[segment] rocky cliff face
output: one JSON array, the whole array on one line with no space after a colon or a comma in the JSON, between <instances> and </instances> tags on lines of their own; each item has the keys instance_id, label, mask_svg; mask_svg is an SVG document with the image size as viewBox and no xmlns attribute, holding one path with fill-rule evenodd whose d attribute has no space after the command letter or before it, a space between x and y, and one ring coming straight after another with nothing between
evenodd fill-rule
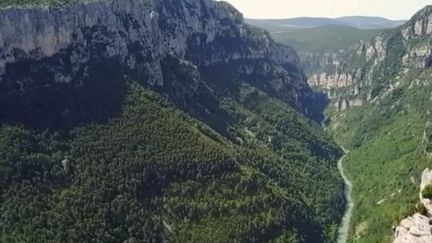
<instances>
[{"instance_id":1,"label":"rocky cliff face","mask_svg":"<svg viewBox=\"0 0 432 243\"><path fill-rule=\"evenodd\" d=\"M371 95L370 84L376 70L385 57L386 50L386 46L383 41L385 34L372 38L369 42L361 42L357 45L351 47L349 50L342 52L334 58L333 63L325 64L324 72L319 72L310 76L308 81L311 86L328 93L330 97L334 100L333 104L337 110L344 110L349 107L360 106L364 103L372 99Z\"/></svg>"},{"instance_id":2,"label":"rocky cliff face","mask_svg":"<svg viewBox=\"0 0 432 243\"><path fill-rule=\"evenodd\" d=\"M329 63L324 63L325 71L311 76L308 81L310 85L331 94L334 104L339 110L343 110L347 107L360 105L368 102L377 101L379 95L384 95L398 86L398 75L401 71L413 69L425 69L431 67L432 53L432 46L428 39L432 33L432 7L428 6L421 10L409 21L404 25L393 30L386 31L366 42L363 42L342 54L332 61L333 65L329 67Z\"/></svg>"},{"instance_id":3,"label":"rocky cliff face","mask_svg":"<svg viewBox=\"0 0 432 243\"><path fill-rule=\"evenodd\" d=\"M414 68L428 68L431 66L432 54L432 47L430 42L425 39L430 37L432 33L432 7L427 7L415 15L412 19L409 24L404 25L401 30L403 37L407 42L411 42L408 46L408 50L403 58L403 62L407 67Z\"/></svg>"},{"instance_id":4,"label":"rocky cliff face","mask_svg":"<svg viewBox=\"0 0 432 243\"><path fill-rule=\"evenodd\" d=\"M308 81L311 86L314 87L319 87L328 90L338 88L342 88L347 87L353 85L354 80L352 75L343 73L344 74L335 73L333 74L331 73L324 72L319 74L314 74L310 76Z\"/></svg>"},{"instance_id":5,"label":"rocky cliff face","mask_svg":"<svg viewBox=\"0 0 432 243\"><path fill-rule=\"evenodd\" d=\"M341 152L319 125L307 118L305 114L318 120L324 101L309 88L295 52L291 48L276 44L265 31L244 25L242 15L227 3L210 0L57 0L54 2L74 2L58 8L12 8L0 10L0 142L0 185L1 198L7 198L8 202L0 201L0 238L13 242L24 238L34 242L94 241L113 242L163 242L168 241L191 242L258 242L275 241L318 242L331 241L337 237L337 228L344 206L342 181L336 172L336 159ZM33 213L23 221L13 222L25 211L30 207ZM321 181L326 190L317 189L312 181Z\"/></svg>"},{"instance_id":6,"label":"rocky cliff face","mask_svg":"<svg viewBox=\"0 0 432 243\"><path fill-rule=\"evenodd\" d=\"M126 74L131 79L140 80L142 84L168 96L172 101L182 107L195 107L194 113L208 113L206 105L195 103L210 103L208 94L215 90L223 92L222 79L228 77L214 75L218 67L226 66L233 70L232 76L239 74L248 77L262 77L252 82L259 88L271 93L299 110L313 116L316 109L305 104L316 97L306 84L304 75L298 65L298 57L291 48L275 44L265 32L245 25L241 14L227 3L208 0L169 0L165 1L151 0L109 0L75 4L60 8L8 9L0 11L0 72L0 121L12 123L19 121L27 124L44 114L50 114L39 126L51 126L59 122L78 123L106 117L111 112L97 104L99 100L109 100L111 108L121 100L117 95L121 95L122 85L120 81L110 82L106 80L122 80ZM94 111L89 114L81 114L82 104L92 103L88 109Z\"/></svg>"}]
</instances>

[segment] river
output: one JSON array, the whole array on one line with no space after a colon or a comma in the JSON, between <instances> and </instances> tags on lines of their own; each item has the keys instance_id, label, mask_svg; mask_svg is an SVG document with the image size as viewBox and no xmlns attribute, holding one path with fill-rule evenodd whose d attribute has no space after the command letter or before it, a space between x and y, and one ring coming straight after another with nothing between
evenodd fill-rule
<instances>
[{"instance_id":1,"label":"river","mask_svg":"<svg viewBox=\"0 0 432 243\"><path fill-rule=\"evenodd\" d=\"M338 233L338 243L344 243L347 241L349 230L350 222L352 215L354 204L353 200L352 199L352 184L351 182L346 175L343 167L343 163L346 156L349 151L348 151L342 147L345 153L345 155L339 159L338 164L338 169L344 181L345 185L345 195L347 204L346 205L346 210L341 223Z\"/></svg>"},{"instance_id":2,"label":"river","mask_svg":"<svg viewBox=\"0 0 432 243\"><path fill-rule=\"evenodd\" d=\"M344 192L346 200L346 206L344 216L343 216L341 224L338 231L338 238L337 243L346 243L348 238L350 222L351 220L354 204L353 200L352 199L352 184L351 182L346 175L344 170L343 163L346 156L349 152L348 150L341 146L345 154L338 161L337 166L340 173L344 181L345 185L345 190ZM326 130L327 130L326 124L325 124L327 120L327 116L325 114L324 117L322 121L321 122L322 127Z\"/></svg>"}]
</instances>

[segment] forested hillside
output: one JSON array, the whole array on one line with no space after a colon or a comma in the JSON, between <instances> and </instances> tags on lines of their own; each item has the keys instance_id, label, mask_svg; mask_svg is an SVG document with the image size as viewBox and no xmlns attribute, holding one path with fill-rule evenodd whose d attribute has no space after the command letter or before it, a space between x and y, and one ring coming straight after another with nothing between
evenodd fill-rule
<instances>
[{"instance_id":1,"label":"forested hillside","mask_svg":"<svg viewBox=\"0 0 432 243\"><path fill-rule=\"evenodd\" d=\"M12 27L0 29L0 242L11 242L331 242L335 240L345 204L342 181L336 167L336 161L343 153L319 125L326 99L309 88L295 52L290 48L275 43L265 31L244 24L242 14L225 2L182 0L118 0L96 1L13 1L1 4L0 23L8 23Z\"/></svg>"}]
</instances>

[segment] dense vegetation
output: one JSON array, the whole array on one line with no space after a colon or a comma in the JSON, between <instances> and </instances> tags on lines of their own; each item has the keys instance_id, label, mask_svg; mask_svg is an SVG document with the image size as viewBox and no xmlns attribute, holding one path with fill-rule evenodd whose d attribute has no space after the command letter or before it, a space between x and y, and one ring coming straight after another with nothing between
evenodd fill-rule
<instances>
[{"instance_id":1,"label":"dense vegetation","mask_svg":"<svg viewBox=\"0 0 432 243\"><path fill-rule=\"evenodd\" d=\"M239 102L227 101L223 104L229 112L235 116L237 121L242 122L235 125L235 132L253 151L257 151L259 155L271 159L251 161L255 167L284 186L295 185L307 202L318 213L321 224L327 225L326 231L328 236L336 237L338 226L334 224L341 216L345 203L343 195L339 193L343 191L342 183L338 173L334 168L334 155L341 153L334 144L327 142L331 139L323 134L318 124L312 123L282 103L272 99L253 88L245 86L241 91ZM303 176L297 177L286 173L289 171ZM325 187L317 190L317 182ZM334 205L333 209L325 205Z\"/></svg>"},{"instance_id":2,"label":"dense vegetation","mask_svg":"<svg viewBox=\"0 0 432 243\"><path fill-rule=\"evenodd\" d=\"M422 191L422 196L425 198L432 199L432 185L427 185Z\"/></svg>"},{"instance_id":3,"label":"dense vegetation","mask_svg":"<svg viewBox=\"0 0 432 243\"><path fill-rule=\"evenodd\" d=\"M238 138L234 144L202 123L190 118L167 103L157 95L132 82L124 103L121 116L104 123L89 125L69 131L35 130L4 125L0 131L0 176L1 180L0 221L1 242L78 242L91 241L114 242L156 242L166 239L182 242L226 242L234 239L251 242L274 240L281 242L319 242L336 237L337 225L343 205L341 182L334 168L334 158L339 152L315 123L309 121L287 106L248 86L242 88L242 94L238 100L225 99L224 108L236 118L230 133Z\"/></svg>"},{"instance_id":4,"label":"dense vegetation","mask_svg":"<svg viewBox=\"0 0 432 243\"><path fill-rule=\"evenodd\" d=\"M351 150L344 162L353 184L353 197L355 204L351 229L351 242L379 242L390 241L392 237L391 225L395 225L403 218L417 211L425 211L420 207L416 206L421 173L425 168L430 167L431 160L426 149L430 143L427 127L428 122L431 118L428 111L431 104L430 97L431 87L429 81L430 71L413 70L396 80L402 84L397 88L385 95L380 95L381 99L377 102L361 107L354 108L333 116L332 129L338 141ZM419 85L414 84L418 81Z\"/></svg>"}]
</instances>

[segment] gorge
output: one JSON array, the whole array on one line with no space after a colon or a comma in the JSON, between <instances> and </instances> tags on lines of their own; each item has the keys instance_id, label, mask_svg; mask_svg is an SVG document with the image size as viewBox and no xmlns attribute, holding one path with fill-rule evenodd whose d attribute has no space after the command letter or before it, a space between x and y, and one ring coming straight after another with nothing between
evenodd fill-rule
<instances>
[{"instance_id":1,"label":"gorge","mask_svg":"<svg viewBox=\"0 0 432 243\"><path fill-rule=\"evenodd\" d=\"M208 0L35 0L23 1L9 0L0 3L0 194L0 242L188 242L330 242L335 240L345 206L343 181L337 170L337 161L343 152L319 124L325 104L325 96L314 92L308 85L294 50L272 40L267 32L244 23L242 14L227 3Z\"/></svg>"},{"instance_id":2,"label":"gorge","mask_svg":"<svg viewBox=\"0 0 432 243\"><path fill-rule=\"evenodd\" d=\"M329 36L336 35L342 28L336 26L316 28L310 36L299 36L316 47L324 48L313 54L306 54L313 49L303 49L300 62L309 77L309 84L316 90L327 94L330 100L327 110L327 129L338 143L350 150L344 161L347 176L352 180L353 186L352 196L355 204L349 229L348 242L391 242L394 238L391 226L397 226L402 219L413 214L421 209L416 198L421 173L425 168L430 167L431 159L430 154L431 74L430 67L432 6L426 6L405 23L393 29L380 30L376 33L356 31L357 43L337 49L323 41ZM293 43L294 36L287 32L283 34L281 29L273 33L274 27L268 29L275 38L284 43ZM324 37L320 42L313 41L319 39L317 33Z\"/></svg>"},{"instance_id":3,"label":"gorge","mask_svg":"<svg viewBox=\"0 0 432 243\"><path fill-rule=\"evenodd\" d=\"M428 154L429 141L430 101L430 72L428 64L430 45L430 35L429 26L432 7L428 6L418 12L415 16L402 26L373 37L368 41L360 43L356 49L347 52L332 74L343 78L341 80L336 78L324 79L319 88L329 94L333 103L328 109L330 120L329 128L335 135L337 141L351 150L345 161L346 168L353 183L353 198L355 205L350 231L349 242L391 242L394 236L388 225L397 225L402 218L419 210L415 199L417 194L421 172L432 163Z\"/></svg>"},{"instance_id":4,"label":"gorge","mask_svg":"<svg viewBox=\"0 0 432 243\"><path fill-rule=\"evenodd\" d=\"M421 173L432 163L432 81L432 6L427 6L400 26L388 29L357 29L352 26L322 26L289 32L308 40L290 45L284 31L244 19L243 14L227 2L208 0L7 0L0 3L0 242L361 242L392 242L400 231L412 229L404 224L396 232L392 231L412 215L426 222L418 213L425 212L418 202L418 186L422 183ZM333 42L334 35L345 37Z\"/></svg>"}]
</instances>

